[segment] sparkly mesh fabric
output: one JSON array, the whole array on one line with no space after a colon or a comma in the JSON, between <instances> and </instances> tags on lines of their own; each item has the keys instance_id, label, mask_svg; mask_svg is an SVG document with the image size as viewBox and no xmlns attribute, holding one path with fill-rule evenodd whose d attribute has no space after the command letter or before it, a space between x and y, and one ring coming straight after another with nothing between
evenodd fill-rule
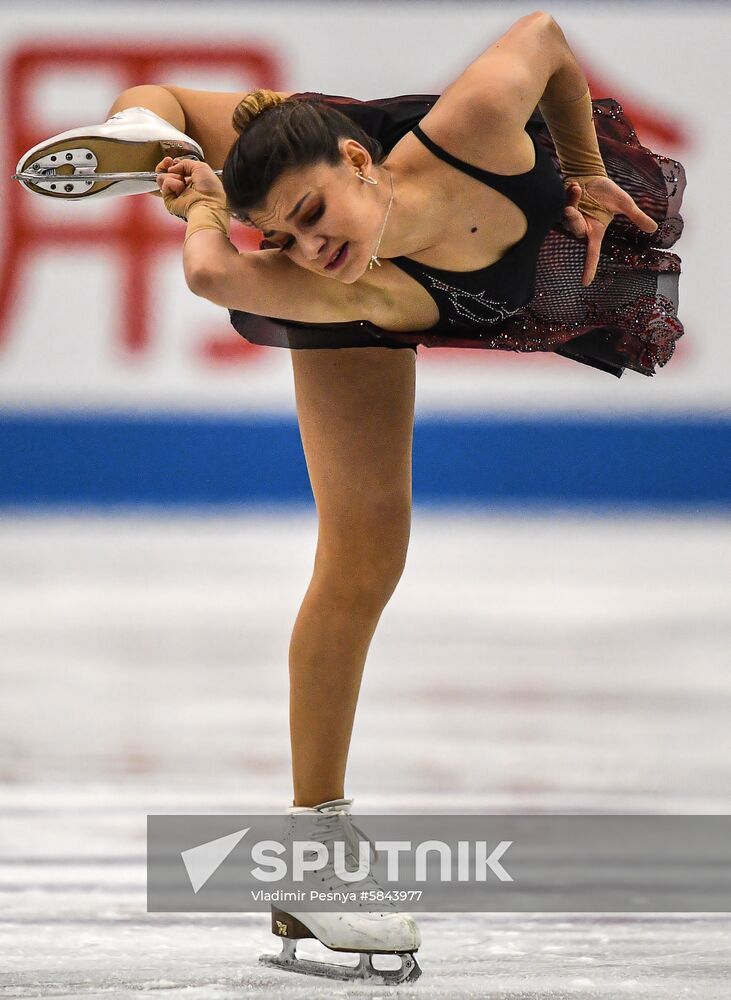
<instances>
[{"instance_id":1,"label":"sparkly mesh fabric","mask_svg":"<svg viewBox=\"0 0 731 1000\"><path fill-rule=\"evenodd\" d=\"M593 100L595 124L602 156L609 176L631 195L640 208L659 224L654 234L643 233L622 216L616 216L605 233L596 278L587 288L581 285L587 243L566 233L559 224L549 232L540 249L533 297L522 309L480 331L434 330L413 334L388 334L396 338L433 347L473 347L519 351L551 351L620 376L625 367L649 376L668 362L684 329L677 316L680 257L665 250L679 239L684 224L679 213L685 182L684 169L678 162L653 153L641 145L621 106L612 99ZM529 120L535 136L551 154L558 169L553 141L538 111Z\"/></svg>"},{"instance_id":2,"label":"sparkly mesh fabric","mask_svg":"<svg viewBox=\"0 0 731 1000\"><path fill-rule=\"evenodd\" d=\"M366 346L401 347L411 346L476 348L519 351L549 351L620 377L626 368L649 376L669 361L683 329L677 316L680 257L667 251L680 237L683 225L679 210L686 181L682 164L644 148L619 104L610 98L593 100L594 118L600 149L608 174L660 226L654 234L643 233L622 216L616 216L605 233L595 280L586 288L581 283L587 244L565 232L560 223L551 229L540 247L532 298L516 312L487 321L482 329L439 324L427 331L409 333L382 330L368 323L308 325L232 312L232 322L240 334L254 343L293 348ZM538 109L526 125L558 166L553 141Z\"/></svg>"}]
</instances>

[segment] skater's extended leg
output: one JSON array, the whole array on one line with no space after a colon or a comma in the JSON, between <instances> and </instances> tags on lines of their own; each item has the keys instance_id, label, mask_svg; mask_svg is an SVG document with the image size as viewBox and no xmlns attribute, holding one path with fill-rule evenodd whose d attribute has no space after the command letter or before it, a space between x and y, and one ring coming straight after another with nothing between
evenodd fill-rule
<instances>
[{"instance_id":1,"label":"skater's extended leg","mask_svg":"<svg viewBox=\"0 0 731 1000\"><path fill-rule=\"evenodd\" d=\"M15 176L26 189L32 193L63 200L73 200L148 193L158 194L155 173L158 163L167 156L205 158L214 169L220 169L236 136L231 119L237 106L246 95L246 91L225 93L195 90L167 85L145 84L126 89L113 103L106 122L77 127L43 140L20 157Z\"/></svg>"},{"instance_id":2,"label":"skater's extended leg","mask_svg":"<svg viewBox=\"0 0 731 1000\"><path fill-rule=\"evenodd\" d=\"M126 90L117 98L109 112L110 116L124 109L140 106L152 111L189 136L203 148L208 163L214 169L221 169L227 154L237 136L232 125L232 117L235 109L248 92L220 92L202 91L168 85L140 85Z\"/></svg>"},{"instance_id":3,"label":"skater's extended leg","mask_svg":"<svg viewBox=\"0 0 731 1000\"><path fill-rule=\"evenodd\" d=\"M380 348L351 349L294 351L293 358L298 418L319 520L318 541L313 576L294 627L290 650L290 713L295 805L310 806L344 796L344 777L353 720L366 654L378 620L401 575L408 546L411 506L411 448L414 404L415 352Z\"/></svg>"}]
</instances>

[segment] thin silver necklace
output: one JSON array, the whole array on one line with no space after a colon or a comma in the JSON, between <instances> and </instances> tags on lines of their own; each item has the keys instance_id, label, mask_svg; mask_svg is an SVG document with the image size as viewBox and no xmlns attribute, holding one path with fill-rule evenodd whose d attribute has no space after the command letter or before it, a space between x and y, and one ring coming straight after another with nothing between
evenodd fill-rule
<instances>
[{"instance_id":1,"label":"thin silver necklace","mask_svg":"<svg viewBox=\"0 0 731 1000\"><path fill-rule=\"evenodd\" d=\"M392 174L389 171L389 175L391 190L391 194L387 210L375 250L370 260L368 267L369 271L373 269L374 265L381 267L381 263L378 258L378 254L390 212L394 197L394 187Z\"/></svg>"}]
</instances>

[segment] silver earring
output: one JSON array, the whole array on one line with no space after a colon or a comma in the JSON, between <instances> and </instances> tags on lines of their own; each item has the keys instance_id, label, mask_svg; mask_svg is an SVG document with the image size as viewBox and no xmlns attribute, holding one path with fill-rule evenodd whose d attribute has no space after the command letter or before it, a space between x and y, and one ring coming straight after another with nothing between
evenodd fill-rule
<instances>
[{"instance_id":1,"label":"silver earring","mask_svg":"<svg viewBox=\"0 0 731 1000\"><path fill-rule=\"evenodd\" d=\"M365 176L360 169L356 171L356 177L365 183L373 185L379 184L377 179Z\"/></svg>"}]
</instances>

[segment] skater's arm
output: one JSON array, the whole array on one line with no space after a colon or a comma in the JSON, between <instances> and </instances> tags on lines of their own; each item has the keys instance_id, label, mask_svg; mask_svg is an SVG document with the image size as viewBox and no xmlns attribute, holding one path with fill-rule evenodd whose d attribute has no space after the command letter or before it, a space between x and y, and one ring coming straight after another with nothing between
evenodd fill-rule
<instances>
[{"instance_id":1,"label":"skater's arm","mask_svg":"<svg viewBox=\"0 0 731 1000\"><path fill-rule=\"evenodd\" d=\"M277 249L240 253L229 239L230 216L227 210L225 193L220 180L207 164L190 160L175 161L168 156L156 166L160 175L158 181L167 210L188 222L182 255L187 286L197 295L224 307L261 315L310 323L346 322L374 319L378 293L366 282L344 283L298 266Z\"/></svg>"},{"instance_id":2,"label":"skater's arm","mask_svg":"<svg viewBox=\"0 0 731 1000\"><path fill-rule=\"evenodd\" d=\"M478 162L484 157L486 145L521 144L525 138L524 126L544 96L564 100L580 97L588 88L586 78L574 57L560 27L549 14L539 11L520 18L504 35L491 45L448 87L423 121L424 130L434 139L466 159L472 154Z\"/></svg>"},{"instance_id":3,"label":"skater's arm","mask_svg":"<svg viewBox=\"0 0 731 1000\"><path fill-rule=\"evenodd\" d=\"M372 318L368 298L370 293L356 283L348 284L310 272L294 264L276 249L240 253L222 233L210 229L197 232L184 244L184 267L187 284L195 294L225 308L236 309L259 315L310 323L349 322Z\"/></svg>"}]
</instances>

